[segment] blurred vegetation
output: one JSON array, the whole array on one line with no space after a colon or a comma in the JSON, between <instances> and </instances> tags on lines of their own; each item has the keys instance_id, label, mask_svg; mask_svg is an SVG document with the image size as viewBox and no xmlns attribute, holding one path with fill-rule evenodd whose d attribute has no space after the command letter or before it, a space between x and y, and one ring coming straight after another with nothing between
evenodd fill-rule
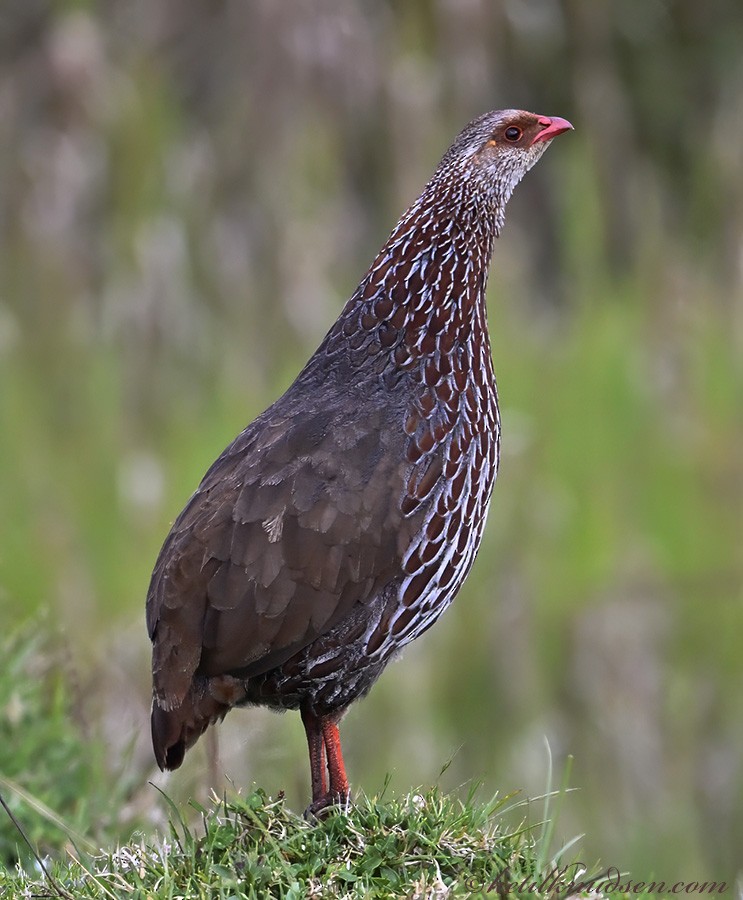
<instances>
[{"instance_id":1,"label":"blurred vegetation","mask_svg":"<svg viewBox=\"0 0 743 900\"><path fill-rule=\"evenodd\" d=\"M0 793L37 851L44 855L72 848L92 852L105 843L115 843L127 827L131 831L136 823L135 810L125 802L136 795L139 786L127 783L123 770L115 774L107 763L107 748L92 717L92 709L85 686L77 682L77 672L59 642L50 637L46 623L38 621L5 637L0 646L3 664L0 670ZM18 859L31 869L33 858L20 833L4 811L0 819L0 867L11 868Z\"/></svg>"},{"instance_id":2,"label":"blurred vegetation","mask_svg":"<svg viewBox=\"0 0 743 900\"><path fill-rule=\"evenodd\" d=\"M136 736L128 779L143 786L154 773L147 738L148 652L142 609L149 573L166 530L212 459L239 430L286 387L332 321L403 208L412 200L450 140L469 118L490 108L513 106L568 117L575 125L519 187L497 250L490 285L490 323L503 412L503 459L482 553L453 610L394 666L344 724L352 782L372 793L391 770L395 789L432 780L450 756L444 787L483 778L490 789L537 791L544 785L543 734L559 756L576 756L572 831L587 831L587 851L612 866L675 879L729 878L739 866L743 834L743 454L743 9L738 0L553 0L299 1L291 3L4 0L0 10L0 582L0 611L9 625L47 608L85 688L75 702L105 738L112 772ZM256 780L302 809L308 792L304 742L298 718L233 712L222 730L222 769L240 786ZM53 807L64 800L36 769L56 767L53 738L33 746L16 730L3 772ZM204 744L169 782L168 791L206 795ZM151 788L142 813L163 815ZM50 713L50 732L61 726L65 705Z\"/></svg>"}]
</instances>

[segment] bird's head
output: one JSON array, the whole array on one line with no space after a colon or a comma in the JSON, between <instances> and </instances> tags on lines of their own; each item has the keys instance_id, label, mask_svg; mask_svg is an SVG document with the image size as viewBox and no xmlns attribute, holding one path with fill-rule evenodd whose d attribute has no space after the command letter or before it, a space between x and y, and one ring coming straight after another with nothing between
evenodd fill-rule
<instances>
[{"instance_id":1,"label":"bird's head","mask_svg":"<svg viewBox=\"0 0 743 900\"><path fill-rule=\"evenodd\" d=\"M554 137L574 127L564 118L539 115L521 110L499 110L481 116L473 121L460 133L443 158L437 173L449 179L460 179L476 186L476 191L502 211L513 190L528 170L535 164Z\"/></svg>"}]
</instances>

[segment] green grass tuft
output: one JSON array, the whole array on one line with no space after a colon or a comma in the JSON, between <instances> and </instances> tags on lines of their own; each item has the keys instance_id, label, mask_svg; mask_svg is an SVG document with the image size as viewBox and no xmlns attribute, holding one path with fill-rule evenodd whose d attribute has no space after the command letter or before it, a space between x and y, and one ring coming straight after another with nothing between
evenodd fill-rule
<instances>
[{"instance_id":1,"label":"green grass tuft","mask_svg":"<svg viewBox=\"0 0 743 900\"><path fill-rule=\"evenodd\" d=\"M194 807L201 815L201 826L190 827L173 803L168 837L134 841L102 856L57 863L51 871L58 886L81 900L88 898L212 898L220 900L249 900L270 897L298 900L306 897L355 898L483 896L508 882L510 895L519 896L519 885L526 879L531 887L545 881L544 890L523 890L531 897L548 896L555 861L543 847L540 826L506 825L506 798L476 804L471 795L464 803L435 789L398 798L363 798L348 810L332 812L325 820L311 823L289 810L282 798L272 799L259 789L245 797L215 798L212 808ZM21 870L13 874L0 872L0 886L15 896L55 896L55 887Z\"/></svg>"},{"instance_id":2,"label":"green grass tuft","mask_svg":"<svg viewBox=\"0 0 743 900\"><path fill-rule=\"evenodd\" d=\"M414 793L399 799L364 799L346 812L334 812L320 822L310 823L288 809L282 799L271 800L263 791L215 802L211 809L196 807L202 817L202 828L192 829L173 805L169 836L160 840L135 842L99 857L58 865L54 873L59 883L79 898L132 896L165 898L188 897L232 898L369 897L429 896L437 888L441 897L472 884L488 885L508 868L515 875L533 875L536 860L535 843L529 830L509 830L484 807L462 803L433 789L424 795ZM7 875L7 888L37 892L45 887L25 874Z\"/></svg>"}]
</instances>

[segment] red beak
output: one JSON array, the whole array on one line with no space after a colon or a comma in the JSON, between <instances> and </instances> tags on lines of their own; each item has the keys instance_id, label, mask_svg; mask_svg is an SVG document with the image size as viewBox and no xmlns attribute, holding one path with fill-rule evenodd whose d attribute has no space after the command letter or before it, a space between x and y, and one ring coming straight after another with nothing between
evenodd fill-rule
<instances>
[{"instance_id":1,"label":"red beak","mask_svg":"<svg viewBox=\"0 0 743 900\"><path fill-rule=\"evenodd\" d=\"M569 130L573 130L572 124L565 119L558 117L554 117L540 116L538 120L539 125L543 128L532 141L532 145L538 142L551 140L558 135Z\"/></svg>"}]
</instances>

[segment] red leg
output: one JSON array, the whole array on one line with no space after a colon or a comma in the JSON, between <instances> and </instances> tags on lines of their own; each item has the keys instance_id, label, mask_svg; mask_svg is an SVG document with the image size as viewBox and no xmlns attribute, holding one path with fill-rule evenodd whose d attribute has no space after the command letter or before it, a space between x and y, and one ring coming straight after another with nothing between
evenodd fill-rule
<instances>
[{"instance_id":1,"label":"red leg","mask_svg":"<svg viewBox=\"0 0 743 900\"><path fill-rule=\"evenodd\" d=\"M299 708L307 737L310 760L312 791L312 802L304 814L309 818L320 816L323 811L334 805L347 803L350 795L349 785L342 754L339 731L337 723L342 714L316 715L307 704Z\"/></svg>"},{"instance_id":2,"label":"red leg","mask_svg":"<svg viewBox=\"0 0 743 900\"><path fill-rule=\"evenodd\" d=\"M325 801L327 794L326 765L325 746L322 727L322 720L311 712L307 707L301 707L301 715L307 738L310 759L312 794L312 805Z\"/></svg>"},{"instance_id":3,"label":"red leg","mask_svg":"<svg viewBox=\"0 0 743 900\"><path fill-rule=\"evenodd\" d=\"M329 796L332 802L339 802L344 803L348 801L350 793L343 757L338 726L335 718L321 717L322 733L328 760L328 768L330 779Z\"/></svg>"}]
</instances>

